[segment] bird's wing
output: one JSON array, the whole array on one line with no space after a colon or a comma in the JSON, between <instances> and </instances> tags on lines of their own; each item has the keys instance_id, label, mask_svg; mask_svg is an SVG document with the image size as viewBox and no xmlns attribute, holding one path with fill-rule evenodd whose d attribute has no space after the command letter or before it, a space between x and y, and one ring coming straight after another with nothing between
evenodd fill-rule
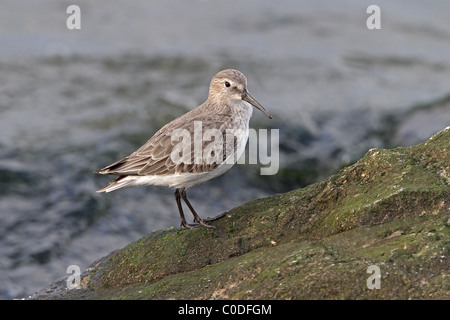
<instances>
[{"instance_id":1,"label":"bird's wing","mask_svg":"<svg viewBox=\"0 0 450 320\"><path fill-rule=\"evenodd\" d=\"M201 158L201 162L194 160L194 122L201 121L203 134L207 129L205 123L210 128L217 128L222 134L225 140L227 121L218 116L210 116L206 117L201 115L186 121L172 121L162 128L141 147L130 155L96 172L102 174L127 175L162 175L192 172L190 173L206 172L212 170L220 164L215 162L210 163L205 159ZM176 129L184 129L190 136L190 148L189 153L185 155L185 161L178 163L174 163L172 156L172 152L177 144L182 142L179 140L172 141L172 136ZM202 151L211 141L202 141Z\"/></svg>"}]
</instances>

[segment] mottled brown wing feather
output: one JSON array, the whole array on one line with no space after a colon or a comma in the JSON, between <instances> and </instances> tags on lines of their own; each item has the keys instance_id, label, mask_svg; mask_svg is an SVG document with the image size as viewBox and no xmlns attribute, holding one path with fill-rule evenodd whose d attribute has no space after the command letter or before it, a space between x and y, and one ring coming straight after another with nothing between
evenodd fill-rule
<instances>
[{"instance_id":1,"label":"mottled brown wing feather","mask_svg":"<svg viewBox=\"0 0 450 320\"><path fill-rule=\"evenodd\" d=\"M223 138L225 142L225 131L230 122L228 117L218 114L215 115L203 116L192 118L188 120L184 117L179 118L171 122L162 128L140 148L130 155L98 171L101 174L130 175L164 175L178 173L186 173L191 172L196 173L209 171L220 165L216 163L208 164L203 160L203 163L199 164L194 163L194 150L193 143L194 121L202 121L203 127L203 133L208 127L219 129L222 133ZM179 142L175 141L171 141L171 134L178 128L187 129L191 136L191 162L175 164L170 157L174 146ZM202 144L203 149L209 142L204 140ZM224 161L225 159L225 150L224 152Z\"/></svg>"}]
</instances>

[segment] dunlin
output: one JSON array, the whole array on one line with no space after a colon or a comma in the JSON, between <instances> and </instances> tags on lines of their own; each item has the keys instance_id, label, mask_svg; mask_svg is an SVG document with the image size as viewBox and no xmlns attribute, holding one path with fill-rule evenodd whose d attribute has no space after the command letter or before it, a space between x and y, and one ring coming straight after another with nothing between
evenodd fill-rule
<instances>
[{"instance_id":1,"label":"dunlin","mask_svg":"<svg viewBox=\"0 0 450 320\"><path fill-rule=\"evenodd\" d=\"M187 189L218 176L231 168L244 151L249 136L249 121L253 111L252 106L262 111L267 117L272 118L269 114L249 93L247 89L247 79L239 70L227 69L219 72L213 77L210 84L208 98L203 104L170 122L157 131L143 146L128 156L100 170L94 172L100 174L109 174L118 176L114 180L96 192L110 192L123 187L156 185L174 187L174 193L180 216L182 226L190 228L199 224L208 227L215 228L205 223L220 217L203 219L198 215L189 201L186 194ZM185 218L181 202L181 197L194 215L194 224L188 224ZM201 148L207 147L212 141L216 142L216 148L209 148L209 157L202 153ZM202 132L218 132L220 136L212 134L215 139L205 137ZM196 133L195 129L200 129L200 134ZM184 132L189 136L183 135L179 134ZM221 148L217 148L218 140ZM180 157L184 150L186 154ZM230 144L230 135L232 139Z\"/></svg>"}]
</instances>

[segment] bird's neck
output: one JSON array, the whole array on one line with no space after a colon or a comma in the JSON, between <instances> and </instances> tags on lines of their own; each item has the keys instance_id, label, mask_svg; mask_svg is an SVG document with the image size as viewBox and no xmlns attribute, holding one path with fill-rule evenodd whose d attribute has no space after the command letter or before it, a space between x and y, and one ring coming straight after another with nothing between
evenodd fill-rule
<instances>
[{"instance_id":1,"label":"bird's neck","mask_svg":"<svg viewBox=\"0 0 450 320\"><path fill-rule=\"evenodd\" d=\"M231 102L230 106L231 112L235 114L236 116L240 116L248 119L252 116L253 108L250 104L244 101L240 101L235 103Z\"/></svg>"}]
</instances>

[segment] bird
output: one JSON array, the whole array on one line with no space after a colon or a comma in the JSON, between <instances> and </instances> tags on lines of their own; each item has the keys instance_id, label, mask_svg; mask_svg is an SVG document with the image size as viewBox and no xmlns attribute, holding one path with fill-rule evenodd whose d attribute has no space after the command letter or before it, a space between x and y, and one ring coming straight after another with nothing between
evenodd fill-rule
<instances>
[{"instance_id":1,"label":"bird","mask_svg":"<svg viewBox=\"0 0 450 320\"><path fill-rule=\"evenodd\" d=\"M216 228L206 223L221 218L224 214L212 218L202 219L197 213L187 197L186 190L192 187L221 175L232 167L244 151L249 135L249 123L254 107L260 110L271 120L272 117L265 108L252 97L247 88L247 79L243 73L234 69L225 69L214 75L210 83L207 100L197 107L166 124L153 135L148 141L135 151L122 159L94 172L103 175L113 175L117 177L97 192L110 192L124 187L139 186L163 186L175 188L174 194L180 216L181 226L189 229L201 225L208 228ZM193 224L187 223L182 206L181 199L186 203L194 218ZM201 152L203 148L208 148L214 142L214 146L209 148L208 156ZM212 137L206 138L203 132L210 132Z\"/></svg>"}]
</instances>

